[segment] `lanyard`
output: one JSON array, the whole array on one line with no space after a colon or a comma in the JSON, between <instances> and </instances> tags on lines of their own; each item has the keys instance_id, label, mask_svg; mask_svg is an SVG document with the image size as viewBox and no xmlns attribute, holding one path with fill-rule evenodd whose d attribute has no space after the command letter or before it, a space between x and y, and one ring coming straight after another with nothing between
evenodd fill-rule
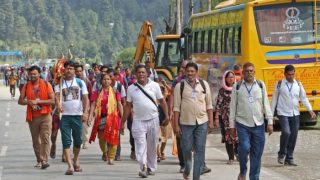
<instances>
[{"instance_id":1,"label":"lanyard","mask_svg":"<svg viewBox=\"0 0 320 180\"><path fill-rule=\"evenodd\" d=\"M197 85L197 83L196 81L193 87L192 85L187 79L186 81L192 88L194 92Z\"/></svg>"},{"instance_id":2,"label":"lanyard","mask_svg":"<svg viewBox=\"0 0 320 180\"><path fill-rule=\"evenodd\" d=\"M65 84L67 88L68 94L70 90L71 90L74 78L73 80L72 78L72 81L69 87L68 86L66 82L66 80L64 80Z\"/></svg>"},{"instance_id":3,"label":"lanyard","mask_svg":"<svg viewBox=\"0 0 320 180\"><path fill-rule=\"evenodd\" d=\"M254 84L251 85L250 90L247 86L245 82L244 84L248 93L250 97L252 96L251 93L252 89Z\"/></svg>"},{"instance_id":4,"label":"lanyard","mask_svg":"<svg viewBox=\"0 0 320 180\"><path fill-rule=\"evenodd\" d=\"M289 86L287 82L286 81L286 85L288 89L288 90L290 94L293 86L293 82L289 88Z\"/></svg>"},{"instance_id":5,"label":"lanyard","mask_svg":"<svg viewBox=\"0 0 320 180\"><path fill-rule=\"evenodd\" d=\"M34 85L32 85L32 86L34 94L36 97L37 98L39 98L40 86L40 82L38 83L38 87L36 90Z\"/></svg>"}]
</instances>

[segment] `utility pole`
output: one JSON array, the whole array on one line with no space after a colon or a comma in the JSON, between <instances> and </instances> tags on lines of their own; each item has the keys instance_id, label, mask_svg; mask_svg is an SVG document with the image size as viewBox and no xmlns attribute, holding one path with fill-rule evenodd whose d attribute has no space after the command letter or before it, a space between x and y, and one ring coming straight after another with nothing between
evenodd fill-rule
<instances>
[{"instance_id":1,"label":"utility pole","mask_svg":"<svg viewBox=\"0 0 320 180\"><path fill-rule=\"evenodd\" d=\"M181 0L176 0L176 34L181 34L181 12L180 14L181 8Z\"/></svg>"},{"instance_id":2,"label":"utility pole","mask_svg":"<svg viewBox=\"0 0 320 180\"><path fill-rule=\"evenodd\" d=\"M189 16L190 18L193 13L193 6L194 8L193 0L189 0Z\"/></svg>"},{"instance_id":3,"label":"utility pole","mask_svg":"<svg viewBox=\"0 0 320 180\"><path fill-rule=\"evenodd\" d=\"M211 11L211 0L208 0L208 11Z\"/></svg>"}]
</instances>

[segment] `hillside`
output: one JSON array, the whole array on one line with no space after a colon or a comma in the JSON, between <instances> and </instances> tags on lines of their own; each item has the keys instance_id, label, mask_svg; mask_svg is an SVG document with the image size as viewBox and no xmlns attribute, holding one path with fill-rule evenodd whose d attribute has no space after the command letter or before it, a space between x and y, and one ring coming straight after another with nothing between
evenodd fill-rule
<instances>
[{"instance_id":1,"label":"hillside","mask_svg":"<svg viewBox=\"0 0 320 180\"><path fill-rule=\"evenodd\" d=\"M19 50L27 53L27 58L34 59L57 58L62 53L66 54L67 46L72 43L75 45L73 51L76 57L90 59L96 61L109 62L114 55L122 49L135 46L138 32L141 25L144 20L150 20L154 25L155 29L153 34L158 34L165 30L164 18L169 16L169 4L175 2L172 0L2 0L0 7L0 51L6 51ZM185 4L185 13L187 14L188 4L188 0L184 0Z\"/></svg>"}]
</instances>

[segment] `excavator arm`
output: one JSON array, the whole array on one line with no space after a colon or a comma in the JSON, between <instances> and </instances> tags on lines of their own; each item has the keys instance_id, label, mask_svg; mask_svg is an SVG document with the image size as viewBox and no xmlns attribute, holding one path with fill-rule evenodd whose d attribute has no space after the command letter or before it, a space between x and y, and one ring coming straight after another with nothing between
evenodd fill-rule
<instances>
[{"instance_id":1,"label":"excavator arm","mask_svg":"<svg viewBox=\"0 0 320 180\"><path fill-rule=\"evenodd\" d=\"M145 21L141 27L138 38L137 43L136 51L135 51L133 67L134 68L137 64L142 63L143 56L145 56L145 61L150 61L150 64L153 69L154 67L155 60L155 56L154 41L152 35L152 25L150 22L146 21Z\"/></svg>"}]
</instances>

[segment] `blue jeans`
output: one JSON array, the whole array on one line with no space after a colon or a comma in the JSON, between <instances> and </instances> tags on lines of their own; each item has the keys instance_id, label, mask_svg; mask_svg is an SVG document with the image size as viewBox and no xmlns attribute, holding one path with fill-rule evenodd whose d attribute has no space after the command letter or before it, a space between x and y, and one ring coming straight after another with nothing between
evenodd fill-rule
<instances>
[{"instance_id":1,"label":"blue jeans","mask_svg":"<svg viewBox=\"0 0 320 180\"><path fill-rule=\"evenodd\" d=\"M298 134L299 127L300 123L300 119L299 116L288 117L284 116L279 116L279 120L281 128L280 145L280 149L278 153L278 155L281 159L282 158L286 156L286 161L293 161L293 152L295 147Z\"/></svg>"},{"instance_id":2,"label":"blue jeans","mask_svg":"<svg viewBox=\"0 0 320 180\"><path fill-rule=\"evenodd\" d=\"M190 151L194 150L194 155L193 176L193 180L197 180L200 179L201 171L203 169L201 169L204 163L205 151L206 142L208 127L208 123L203 123L205 124L197 125L180 125L181 131L181 142L183 153L184 158L185 168L184 174L189 175L191 170L192 164L192 152Z\"/></svg>"},{"instance_id":3,"label":"blue jeans","mask_svg":"<svg viewBox=\"0 0 320 180\"><path fill-rule=\"evenodd\" d=\"M247 167L248 155L250 155L250 171L249 176L250 180L259 180L260 171L261 167L261 158L263 153L265 141L265 130L264 124L260 126L250 127L248 127L239 123L236 123L236 125L238 136L239 143L238 147L238 151L240 164L240 174L245 175L247 171Z\"/></svg>"}]
</instances>

